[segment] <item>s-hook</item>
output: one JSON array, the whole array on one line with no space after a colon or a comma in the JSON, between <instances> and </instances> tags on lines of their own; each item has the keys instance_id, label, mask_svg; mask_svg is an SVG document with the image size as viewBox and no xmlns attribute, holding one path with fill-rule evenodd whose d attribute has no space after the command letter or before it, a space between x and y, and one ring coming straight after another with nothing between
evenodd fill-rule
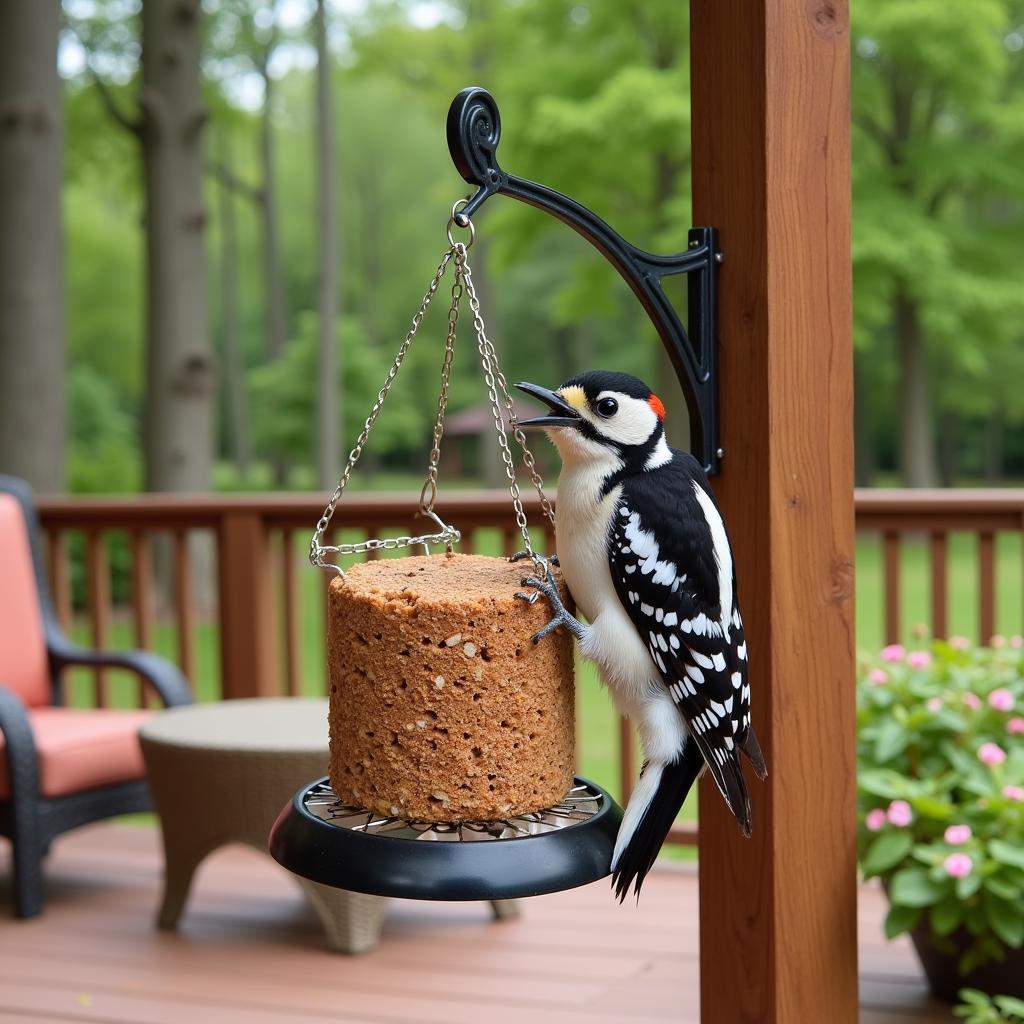
<instances>
[{"instance_id":1,"label":"s-hook","mask_svg":"<svg viewBox=\"0 0 1024 1024\"><path fill-rule=\"evenodd\" d=\"M710 227L691 228L686 251L664 257L646 252L627 242L596 214L569 197L543 185L507 173L500 168L495 157L501 130L499 109L492 95L484 88L472 87L461 90L450 105L447 120L447 142L454 164L464 180L479 187L454 218L462 227L492 194L504 194L548 212L577 231L601 252L631 287L653 323L671 359L689 408L691 450L710 474L717 473L722 452L718 435L716 315L718 265L723 257L717 248L717 230ZM662 289L662 279L679 274L688 274L687 330Z\"/></svg>"}]
</instances>

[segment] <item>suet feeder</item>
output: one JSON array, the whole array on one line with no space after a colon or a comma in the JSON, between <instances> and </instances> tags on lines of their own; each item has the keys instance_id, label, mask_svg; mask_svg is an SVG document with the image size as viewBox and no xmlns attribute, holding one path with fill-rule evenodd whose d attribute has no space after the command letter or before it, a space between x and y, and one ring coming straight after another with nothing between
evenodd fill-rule
<instances>
[{"instance_id":1,"label":"suet feeder","mask_svg":"<svg viewBox=\"0 0 1024 1024\"><path fill-rule=\"evenodd\" d=\"M494 346L487 338L466 255L476 232L471 217L492 194L507 194L554 215L589 240L623 276L643 305L670 354L689 406L693 453L713 472L723 451L718 447L715 369L715 302L718 255L714 228L692 229L687 250L672 256L656 256L633 247L588 209L550 188L505 173L496 162L501 120L494 99L483 89L469 87L455 96L447 117L448 146L457 170L478 190L454 206L448 225L448 246L312 539L310 554L312 564L345 578L338 557L403 547L443 547L450 555L462 536L436 513L437 471L461 297L466 293L517 524L538 577L549 573L548 560L533 550L508 441L508 431L519 445L546 514L553 524L554 515L514 412ZM586 884L608 875L622 811L604 789L567 771L552 802L539 809L512 806L477 815L458 809L458 796L437 793L437 821L421 800L396 796L389 802L373 799L372 775L379 774L382 762L402 764L393 750L374 763L375 743L413 750L405 765L426 764L423 743L439 748L432 732L450 737L452 721L439 721L432 710L402 726L387 718L396 702L383 694L379 717L362 721L358 741L367 745L366 757L348 770L313 781L298 791L279 816L270 834L270 853L287 869L319 883L367 894L433 900L502 900L542 894ZM437 526L433 534L332 545L324 543L334 511L436 290L450 263L455 271L437 414L426 481L420 495L419 513ZM485 657L476 642L460 644L423 635L419 663L433 674L434 660ZM660 287L663 277L688 274L688 332ZM376 639L402 648L384 653L391 665L412 654L412 643L382 628ZM447 670L454 688L481 678L485 668L459 665ZM369 668L356 666L368 700L376 700L385 686ZM518 742L509 746L507 761L515 771ZM502 699L518 696L525 673ZM412 767L407 785L426 785ZM448 683L439 670L432 684L442 691ZM457 710L459 697L450 687L445 696ZM357 633L359 643L371 647L373 639ZM454 240L460 228L470 233L465 241ZM473 757L487 756L480 747L472 746Z\"/></svg>"}]
</instances>

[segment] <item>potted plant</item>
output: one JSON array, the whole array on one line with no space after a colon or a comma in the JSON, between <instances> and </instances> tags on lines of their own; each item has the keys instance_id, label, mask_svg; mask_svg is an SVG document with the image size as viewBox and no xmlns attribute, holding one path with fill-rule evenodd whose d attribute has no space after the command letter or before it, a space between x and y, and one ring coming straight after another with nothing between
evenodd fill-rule
<instances>
[{"instance_id":1,"label":"potted plant","mask_svg":"<svg viewBox=\"0 0 1024 1024\"><path fill-rule=\"evenodd\" d=\"M972 647L964 638L951 638L914 651L892 644L863 662L858 687L859 826L857 843L864 877L880 877L891 902L884 929L889 938L909 931L934 994L952 1004L962 986L1024 999L1024 674L1024 640L993 637L992 647Z\"/></svg>"}]
</instances>

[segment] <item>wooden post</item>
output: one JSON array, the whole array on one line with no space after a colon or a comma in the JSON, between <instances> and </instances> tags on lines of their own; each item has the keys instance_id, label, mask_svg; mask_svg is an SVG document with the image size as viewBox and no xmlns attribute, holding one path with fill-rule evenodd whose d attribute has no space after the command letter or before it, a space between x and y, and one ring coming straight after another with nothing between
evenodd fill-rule
<instances>
[{"instance_id":1,"label":"wooden post","mask_svg":"<svg viewBox=\"0 0 1024 1024\"><path fill-rule=\"evenodd\" d=\"M218 533L220 653L223 698L279 696L278 675L278 656L270 581L275 579L271 563L269 538L264 522L258 513L247 511L226 511Z\"/></svg>"},{"instance_id":2,"label":"wooden post","mask_svg":"<svg viewBox=\"0 0 1024 1024\"><path fill-rule=\"evenodd\" d=\"M753 840L743 840L714 787L702 782L700 809L701 1000L703 1024L853 1024L857 1018L853 577L854 529L853 487L848 10L843 0L691 0L693 183L693 223L719 227L724 260L720 281L722 474L715 483L735 548L752 675L754 721L771 773L763 785L749 775L755 811Z\"/></svg>"}]
</instances>

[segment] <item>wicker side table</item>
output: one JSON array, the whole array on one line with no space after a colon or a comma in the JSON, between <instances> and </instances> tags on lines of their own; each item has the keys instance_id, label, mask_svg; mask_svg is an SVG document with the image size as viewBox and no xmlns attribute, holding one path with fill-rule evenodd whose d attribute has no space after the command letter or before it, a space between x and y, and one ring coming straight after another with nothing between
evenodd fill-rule
<instances>
[{"instance_id":1,"label":"wicker side table","mask_svg":"<svg viewBox=\"0 0 1024 1024\"><path fill-rule=\"evenodd\" d=\"M269 830L281 809L299 787L324 774L328 765L327 700L286 698L231 701L172 709L156 715L139 730L153 801L161 819L165 857L165 888L158 916L159 927L174 928L183 912L194 872L202 860L215 849L230 842L243 842L265 852ZM384 898L339 890L296 877L323 924L330 948L356 954L373 948L378 941L387 902ZM505 904L495 907L496 917L509 917L515 909Z\"/></svg>"}]
</instances>

